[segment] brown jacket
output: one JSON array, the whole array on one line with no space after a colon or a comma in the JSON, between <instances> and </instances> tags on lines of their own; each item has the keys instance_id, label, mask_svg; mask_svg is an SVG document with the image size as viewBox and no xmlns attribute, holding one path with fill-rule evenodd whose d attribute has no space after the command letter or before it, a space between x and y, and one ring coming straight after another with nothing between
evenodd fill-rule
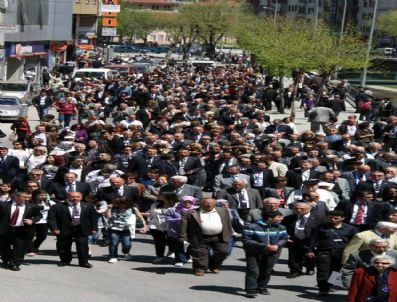
<instances>
[{"instance_id":1,"label":"brown jacket","mask_svg":"<svg viewBox=\"0 0 397 302\"><path fill-rule=\"evenodd\" d=\"M187 241L193 246L197 246L201 244L203 240L203 235L201 227L201 222L199 209L195 209L195 210L183 213L182 217L182 221L181 228L179 234L179 241ZM232 227L228 209L224 208L216 208L216 210L221 217L221 221L223 225L222 234L222 241L226 243L230 238L232 234Z\"/></svg>"}]
</instances>

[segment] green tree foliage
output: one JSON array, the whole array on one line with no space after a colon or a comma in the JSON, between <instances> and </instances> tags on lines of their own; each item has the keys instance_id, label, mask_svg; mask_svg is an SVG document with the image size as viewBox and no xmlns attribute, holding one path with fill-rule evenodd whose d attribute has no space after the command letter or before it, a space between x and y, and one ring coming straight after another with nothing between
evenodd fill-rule
<instances>
[{"instance_id":1,"label":"green tree foliage","mask_svg":"<svg viewBox=\"0 0 397 302\"><path fill-rule=\"evenodd\" d=\"M195 33L200 42L202 42L206 50L207 57L215 58L215 48L216 46L222 38L231 33L232 24L237 20L237 15L239 4L233 1L219 0L209 0L183 5L180 9L181 21L183 32L188 34Z\"/></svg>"},{"instance_id":2,"label":"green tree foliage","mask_svg":"<svg viewBox=\"0 0 397 302\"><path fill-rule=\"evenodd\" d=\"M392 10L385 13L380 14L377 19L376 24L377 28L382 30L387 34L391 36L397 36L397 10Z\"/></svg>"},{"instance_id":3,"label":"green tree foliage","mask_svg":"<svg viewBox=\"0 0 397 302\"><path fill-rule=\"evenodd\" d=\"M142 39L146 45L148 35L154 30L158 28L158 20L159 20L153 12L143 10L139 10L128 8L126 8L121 10L118 20L118 26L117 26L119 34L120 35L127 38L131 42L135 39Z\"/></svg>"}]
</instances>

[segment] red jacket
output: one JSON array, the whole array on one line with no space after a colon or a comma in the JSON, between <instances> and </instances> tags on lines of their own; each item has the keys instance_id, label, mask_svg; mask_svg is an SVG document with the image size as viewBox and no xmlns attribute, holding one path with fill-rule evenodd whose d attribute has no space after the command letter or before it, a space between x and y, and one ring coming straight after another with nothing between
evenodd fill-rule
<instances>
[{"instance_id":1,"label":"red jacket","mask_svg":"<svg viewBox=\"0 0 397 302\"><path fill-rule=\"evenodd\" d=\"M71 115L75 113L75 105L72 103L61 103L58 105L59 111L59 113L69 115Z\"/></svg>"},{"instance_id":2,"label":"red jacket","mask_svg":"<svg viewBox=\"0 0 397 302\"><path fill-rule=\"evenodd\" d=\"M366 299L370 296L372 291L376 284L376 277L378 274L375 268L372 267L368 268L358 268L354 270L354 272L349 290L348 297L348 302L363 302L367 301ZM393 270L388 273L388 281L389 295L388 302L397 302L397 271Z\"/></svg>"}]
</instances>

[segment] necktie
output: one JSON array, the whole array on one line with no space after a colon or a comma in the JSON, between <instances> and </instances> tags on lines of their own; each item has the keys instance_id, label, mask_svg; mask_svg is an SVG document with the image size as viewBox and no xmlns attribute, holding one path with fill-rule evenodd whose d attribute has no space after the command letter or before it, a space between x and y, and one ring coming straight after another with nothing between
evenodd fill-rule
<instances>
[{"instance_id":1,"label":"necktie","mask_svg":"<svg viewBox=\"0 0 397 302\"><path fill-rule=\"evenodd\" d=\"M248 207L248 205L245 199L244 193L242 191L238 193L239 200L240 204L240 208L243 209L247 209Z\"/></svg>"},{"instance_id":2,"label":"necktie","mask_svg":"<svg viewBox=\"0 0 397 302\"><path fill-rule=\"evenodd\" d=\"M356 215L354 222L354 224L359 225L363 224L364 220L364 214L365 204L363 203L359 203Z\"/></svg>"},{"instance_id":3,"label":"necktie","mask_svg":"<svg viewBox=\"0 0 397 302\"><path fill-rule=\"evenodd\" d=\"M303 240L305 238L305 234L304 229L306 220L307 219L303 216L299 218L299 223L297 229L295 233L295 235L298 239Z\"/></svg>"},{"instance_id":4,"label":"necktie","mask_svg":"<svg viewBox=\"0 0 397 302\"><path fill-rule=\"evenodd\" d=\"M72 214L72 225L75 226L80 224L80 215L79 210L77 206L78 205L74 205L73 207Z\"/></svg>"},{"instance_id":5,"label":"necktie","mask_svg":"<svg viewBox=\"0 0 397 302\"><path fill-rule=\"evenodd\" d=\"M74 184L69 184L68 192L75 192Z\"/></svg>"},{"instance_id":6,"label":"necktie","mask_svg":"<svg viewBox=\"0 0 397 302\"><path fill-rule=\"evenodd\" d=\"M375 191L378 192L380 191L380 186L381 186L380 182L376 182L374 183Z\"/></svg>"},{"instance_id":7,"label":"necktie","mask_svg":"<svg viewBox=\"0 0 397 302\"><path fill-rule=\"evenodd\" d=\"M4 156L0 156L0 162L4 162Z\"/></svg>"},{"instance_id":8,"label":"necktie","mask_svg":"<svg viewBox=\"0 0 397 302\"><path fill-rule=\"evenodd\" d=\"M19 205L16 205L16 207L12 215L10 220L10 224L11 226L15 226L17 222L19 215Z\"/></svg>"}]
</instances>

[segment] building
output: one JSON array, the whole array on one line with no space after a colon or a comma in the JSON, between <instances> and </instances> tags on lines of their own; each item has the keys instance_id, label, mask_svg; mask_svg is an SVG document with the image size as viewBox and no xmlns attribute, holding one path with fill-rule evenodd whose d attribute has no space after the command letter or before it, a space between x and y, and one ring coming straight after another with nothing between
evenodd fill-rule
<instances>
[{"instance_id":1,"label":"building","mask_svg":"<svg viewBox=\"0 0 397 302\"><path fill-rule=\"evenodd\" d=\"M72 32L75 43L79 48L86 49L92 49L97 37L98 20L99 12L99 4L100 0L73 0L73 28Z\"/></svg>"},{"instance_id":2,"label":"building","mask_svg":"<svg viewBox=\"0 0 397 302\"><path fill-rule=\"evenodd\" d=\"M40 66L46 65L51 67L55 62L56 56L62 56L66 51L67 42L71 40L72 36L72 4L70 0L13 0L2 3L8 3L0 9L4 12L3 16L4 24L15 27L17 32L12 32L4 33L4 41L5 55L2 68L3 72L0 75L0 79L15 80L20 80L24 79L24 72L28 69L35 69L37 75L41 73Z\"/></svg>"}]
</instances>

